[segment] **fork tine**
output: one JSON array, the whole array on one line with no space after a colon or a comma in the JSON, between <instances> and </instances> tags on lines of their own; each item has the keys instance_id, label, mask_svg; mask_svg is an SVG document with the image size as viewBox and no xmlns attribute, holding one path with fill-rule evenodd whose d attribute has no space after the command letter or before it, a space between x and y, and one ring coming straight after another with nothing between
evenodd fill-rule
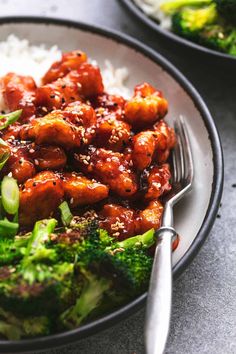
<instances>
[{"instance_id":1,"label":"fork tine","mask_svg":"<svg viewBox=\"0 0 236 354\"><path fill-rule=\"evenodd\" d=\"M193 173L194 175L193 166L193 162L188 133L186 125L183 117L181 115L178 120L179 124L179 129L180 139L182 142L183 153L184 171L184 178L188 180L188 183L191 183L193 179Z\"/></svg>"},{"instance_id":2,"label":"fork tine","mask_svg":"<svg viewBox=\"0 0 236 354\"><path fill-rule=\"evenodd\" d=\"M177 177L176 182L178 183L182 180L183 172L183 149L179 133L179 126L177 118L174 123L174 127L176 134L176 139L177 141L175 146L173 150L173 155L175 163L177 173Z\"/></svg>"}]
</instances>

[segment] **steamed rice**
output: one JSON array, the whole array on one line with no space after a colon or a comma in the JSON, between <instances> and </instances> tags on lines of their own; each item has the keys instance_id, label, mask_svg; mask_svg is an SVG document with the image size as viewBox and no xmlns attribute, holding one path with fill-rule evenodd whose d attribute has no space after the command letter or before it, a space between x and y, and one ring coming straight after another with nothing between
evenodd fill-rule
<instances>
[{"instance_id":1,"label":"steamed rice","mask_svg":"<svg viewBox=\"0 0 236 354\"><path fill-rule=\"evenodd\" d=\"M164 28L165 29L170 29L171 27L171 21L170 17L163 13L163 12L160 8L162 4L166 2L166 0L133 0L136 5L145 13L149 16L156 20L160 21L160 26Z\"/></svg>"},{"instance_id":2,"label":"steamed rice","mask_svg":"<svg viewBox=\"0 0 236 354\"><path fill-rule=\"evenodd\" d=\"M13 72L20 75L29 75L33 77L37 85L40 85L42 77L49 68L53 62L61 59L62 53L60 49L55 45L47 49L44 44L37 45L31 45L27 39L20 39L13 34L9 35L5 41L0 42L0 77L10 72ZM122 95L127 98L131 95L128 89L124 84L128 77L128 69L124 67L122 68L114 68L109 60L105 60L104 69L102 72L103 80L106 91L112 94ZM6 111L3 98L0 91L0 110Z\"/></svg>"}]
</instances>

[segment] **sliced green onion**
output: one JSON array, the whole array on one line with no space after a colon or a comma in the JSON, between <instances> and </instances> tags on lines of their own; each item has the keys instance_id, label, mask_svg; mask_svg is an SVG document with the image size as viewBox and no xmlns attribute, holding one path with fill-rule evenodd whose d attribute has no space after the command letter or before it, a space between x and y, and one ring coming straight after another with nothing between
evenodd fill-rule
<instances>
[{"instance_id":1,"label":"sliced green onion","mask_svg":"<svg viewBox=\"0 0 236 354\"><path fill-rule=\"evenodd\" d=\"M68 226L69 226L73 217L73 216L70 210L68 203L65 201L64 202L60 204L59 208L61 212L61 218L63 225Z\"/></svg>"},{"instance_id":2,"label":"sliced green onion","mask_svg":"<svg viewBox=\"0 0 236 354\"><path fill-rule=\"evenodd\" d=\"M10 124L12 124L17 121L20 117L22 113L22 109L21 109L10 113L2 115L0 115L0 120L5 120L2 122L0 121L0 130L7 128Z\"/></svg>"},{"instance_id":3,"label":"sliced green onion","mask_svg":"<svg viewBox=\"0 0 236 354\"><path fill-rule=\"evenodd\" d=\"M4 220L0 220L0 237L14 237L17 233L19 226L19 224L14 222L10 222L7 218L2 219Z\"/></svg>"},{"instance_id":4,"label":"sliced green onion","mask_svg":"<svg viewBox=\"0 0 236 354\"><path fill-rule=\"evenodd\" d=\"M10 156L10 148L6 142L0 138L0 170L1 170L7 161Z\"/></svg>"},{"instance_id":5,"label":"sliced green onion","mask_svg":"<svg viewBox=\"0 0 236 354\"><path fill-rule=\"evenodd\" d=\"M14 178L7 176L6 175L3 179L1 186L1 191L2 203L4 208L6 212L12 215L16 214L18 210L19 206L19 190L17 182Z\"/></svg>"}]
</instances>

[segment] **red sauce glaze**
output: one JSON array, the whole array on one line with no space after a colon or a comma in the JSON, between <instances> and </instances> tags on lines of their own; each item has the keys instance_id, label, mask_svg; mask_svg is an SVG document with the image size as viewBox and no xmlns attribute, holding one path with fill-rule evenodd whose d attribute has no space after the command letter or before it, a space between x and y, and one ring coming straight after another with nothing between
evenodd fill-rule
<instances>
[{"instance_id":1,"label":"red sauce glaze","mask_svg":"<svg viewBox=\"0 0 236 354\"><path fill-rule=\"evenodd\" d=\"M10 152L10 156L0 175L12 173L20 185L20 225L26 227L31 227L36 220L48 217L54 214L62 200L67 200L71 208L81 213L91 209L96 211L100 225L114 237L120 240L160 226L163 209L162 196L171 190L171 176L167 160L170 151L175 144L175 133L163 119L168 109L168 104L162 93L146 82L135 87L133 97L128 100L118 95L112 95L105 92L100 69L96 66L88 63L86 54L78 50L63 54L61 59L52 65L42 79L42 85L37 87L31 77L21 76L11 73L0 79L0 83L5 102L10 111L22 108L23 112L20 120L0 133L8 146L0 148Z\"/></svg>"}]
</instances>

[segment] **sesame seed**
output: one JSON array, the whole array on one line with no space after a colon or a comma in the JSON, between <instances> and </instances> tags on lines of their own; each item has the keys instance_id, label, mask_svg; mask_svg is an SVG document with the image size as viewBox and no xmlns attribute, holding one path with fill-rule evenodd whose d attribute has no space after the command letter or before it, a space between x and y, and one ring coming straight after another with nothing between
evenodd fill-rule
<instances>
[{"instance_id":1,"label":"sesame seed","mask_svg":"<svg viewBox=\"0 0 236 354\"><path fill-rule=\"evenodd\" d=\"M34 161L35 165L37 165L38 167L39 163L39 162L36 158Z\"/></svg>"},{"instance_id":2,"label":"sesame seed","mask_svg":"<svg viewBox=\"0 0 236 354\"><path fill-rule=\"evenodd\" d=\"M29 153L33 154L35 151L35 150L31 148L29 151Z\"/></svg>"}]
</instances>

